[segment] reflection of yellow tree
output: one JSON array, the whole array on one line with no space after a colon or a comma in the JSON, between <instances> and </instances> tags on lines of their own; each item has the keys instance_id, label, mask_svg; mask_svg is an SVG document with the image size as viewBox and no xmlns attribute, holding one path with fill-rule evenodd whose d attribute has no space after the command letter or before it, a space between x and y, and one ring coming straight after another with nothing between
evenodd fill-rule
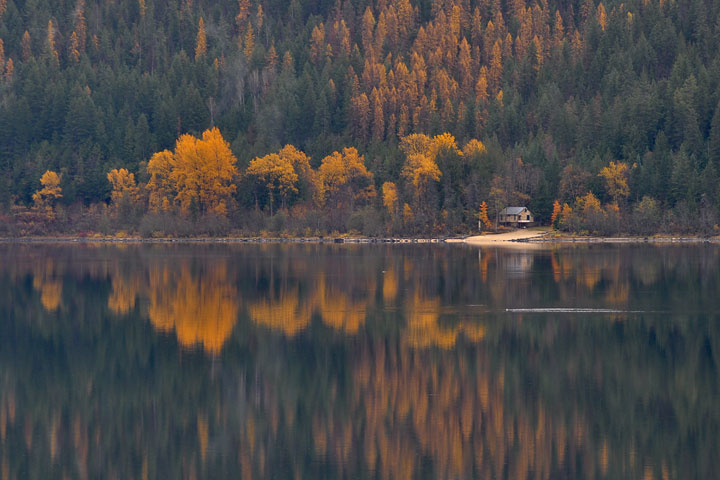
<instances>
[{"instance_id":1,"label":"reflection of yellow tree","mask_svg":"<svg viewBox=\"0 0 720 480\"><path fill-rule=\"evenodd\" d=\"M136 298L142 287L141 282L141 278L136 275L132 275L129 279L118 271L112 278L112 291L108 299L108 308L113 312L117 314L126 314L135 306Z\"/></svg>"},{"instance_id":2,"label":"reflection of yellow tree","mask_svg":"<svg viewBox=\"0 0 720 480\"><path fill-rule=\"evenodd\" d=\"M57 310L60 306L62 293L62 282L57 276L55 263L51 258L47 258L44 263L38 263L34 273L33 282L33 287L40 292L41 298L41 303L46 310L50 312Z\"/></svg>"},{"instance_id":3,"label":"reflection of yellow tree","mask_svg":"<svg viewBox=\"0 0 720 480\"><path fill-rule=\"evenodd\" d=\"M293 336L308 327L314 312L318 312L324 323L333 328L349 333L356 333L365 319L366 302L352 300L335 286L328 286L325 277L321 275L312 287L311 292L306 298L301 298L298 286L284 290L279 293L270 292L266 297L249 305L248 309L250 316L255 323L280 331L289 336Z\"/></svg>"},{"instance_id":4,"label":"reflection of yellow tree","mask_svg":"<svg viewBox=\"0 0 720 480\"><path fill-rule=\"evenodd\" d=\"M179 276L172 275L168 267L161 269L157 268L150 271L150 299L149 316L152 323L158 330L167 332L174 329L181 345L190 348L200 344L210 354L219 354L225 342L231 334L236 320L239 307L237 296L228 279L226 267L222 264L214 266L208 271L191 274L189 266L185 263L181 268Z\"/></svg>"},{"instance_id":5,"label":"reflection of yellow tree","mask_svg":"<svg viewBox=\"0 0 720 480\"><path fill-rule=\"evenodd\" d=\"M346 295L333 285L329 285L322 276L316 289L316 303L321 314L324 323L338 330L341 330L347 333L356 333L361 325L365 320L366 301L353 301ZM373 290L369 288L366 292Z\"/></svg>"},{"instance_id":6,"label":"reflection of yellow tree","mask_svg":"<svg viewBox=\"0 0 720 480\"><path fill-rule=\"evenodd\" d=\"M303 330L309 325L312 315L312 306L307 301L301 304L298 289L294 288L281 292L273 297L269 296L251 304L248 307L248 311L252 320L258 324L275 330L279 330L289 336L293 336Z\"/></svg>"},{"instance_id":7,"label":"reflection of yellow tree","mask_svg":"<svg viewBox=\"0 0 720 480\"><path fill-rule=\"evenodd\" d=\"M385 275L383 277L383 298L386 303L391 303L396 299L398 292L398 284L397 275L394 269L390 268L385 272Z\"/></svg>"},{"instance_id":8,"label":"reflection of yellow tree","mask_svg":"<svg viewBox=\"0 0 720 480\"><path fill-rule=\"evenodd\" d=\"M462 332L469 340L478 341L485 337L485 330L484 326L472 323L459 322L444 326L439 325L441 309L441 304L438 298L429 299L422 296L416 291L415 295L409 299L406 306L407 324L408 322L405 338L411 346L420 348L432 346L437 346L443 348L452 348L456 343L458 337Z\"/></svg>"}]
</instances>

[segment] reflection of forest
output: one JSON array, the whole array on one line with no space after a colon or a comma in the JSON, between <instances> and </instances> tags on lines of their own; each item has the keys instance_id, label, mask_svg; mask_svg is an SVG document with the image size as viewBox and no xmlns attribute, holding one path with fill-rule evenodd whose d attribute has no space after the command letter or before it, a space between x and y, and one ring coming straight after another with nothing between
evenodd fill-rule
<instances>
[{"instance_id":1,"label":"reflection of forest","mask_svg":"<svg viewBox=\"0 0 720 480\"><path fill-rule=\"evenodd\" d=\"M265 245L246 248L104 247L0 247L0 311L7 313L0 329L0 478L158 478L224 477L241 471L242 477L517 478L707 478L717 471L720 417L717 399L720 337L714 316L624 314L622 318L520 317L502 313L506 306L617 305L624 309L682 312L689 303L706 312L717 310L717 253L711 249L563 249L535 252L519 261L512 251L478 251L437 247L404 249ZM171 331L175 343L156 334Z\"/></svg>"}]
</instances>

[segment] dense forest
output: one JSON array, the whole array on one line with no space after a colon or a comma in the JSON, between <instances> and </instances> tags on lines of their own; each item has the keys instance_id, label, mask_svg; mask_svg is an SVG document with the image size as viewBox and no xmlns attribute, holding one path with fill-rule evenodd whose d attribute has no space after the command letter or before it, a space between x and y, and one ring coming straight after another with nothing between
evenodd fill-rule
<instances>
[{"instance_id":1,"label":"dense forest","mask_svg":"<svg viewBox=\"0 0 720 480\"><path fill-rule=\"evenodd\" d=\"M286 232L303 235L350 231L374 235L464 232L476 228L483 201L491 219L502 206L526 204L540 221L568 230L597 233L670 231L713 233L720 222L720 3L697 0L588 1L466 0L225 1L183 0L165 3L142 0L91 1L0 0L0 212L0 235L55 231L108 233L122 229L147 235L165 234Z\"/></svg>"}]
</instances>

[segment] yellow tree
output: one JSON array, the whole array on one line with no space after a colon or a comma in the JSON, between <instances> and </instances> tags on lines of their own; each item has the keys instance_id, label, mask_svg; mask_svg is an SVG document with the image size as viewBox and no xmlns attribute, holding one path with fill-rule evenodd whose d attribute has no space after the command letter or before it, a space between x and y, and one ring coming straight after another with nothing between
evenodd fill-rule
<instances>
[{"instance_id":1,"label":"yellow tree","mask_svg":"<svg viewBox=\"0 0 720 480\"><path fill-rule=\"evenodd\" d=\"M129 172L126 168L119 169L112 169L107 175L107 179L111 184L113 189L111 195L111 199L113 204L116 208L120 208L125 205L130 205L136 201L138 196L138 188L136 184L134 174Z\"/></svg>"},{"instance_id":2,"label":"yellow tree","mask_svg":"<svg viewBox=\"0 0 720 480\"><path fill-rule=\"evenodd\" d=\"M373 181L373 174L368 171L364 163L364 156L360 155L354 147L344 148L342 152L334 152L323 159L318 170L316 200L321 207L330 203L337 208L348 206L352 209L356 202L365 202L376 196Z\"/></svg>"},{"instance_id":3,"label":"yellow tree","mask_svg":"<svg viewBox=\"0 0 720 480\"><path fill-rule=\"evenodd\" d=\"M59 61L59 55L56 49L55 42L55 37L56 33L54 24L51 18L48 23L47 30L47 46L48 52L57 64Z\"/></svg>"},{"instance_id":4,"label":"yellow tree","mask_svg":"<svg viewBox=\"0 0 720 480\"><path fill-rule=\"evenodd\" d=\"M232 194L236 189L236 185L231 182L239 174L235 165L237 160L232 153L228 142L224 140L218 128L213 128L203 132L201 140L190 135L184 135L177 141L174 153L174 160L175 164L170 176L175 183L178 192L176 198L184 212L188 212L193 204L197 205L200 213L213 212L221 215L227 213L227 206Z\"/></svg>"},{"instance_id":5,"label":"yellow tree","mask_svg":"<svg viewBox=\"0 0 720 480\"><path fill-rule=\"evenodd\" d=\"M554 229L559 225L562 211L562 207L557 199L554 203L553 205L553 209L551 219L551 223Z\"/></svg>"},{"instance_id":6,"label":"yellow tree","mask_svg":"<svg viewBox=\"0 0 720 480\"><path fill-rule=\"evenodd\" d=\"M154 154L147 166L147 171L151 177L147 185L151 211L169 210L173 203L177 203L184 213L188 213L194 205L200 213L213 212L219 214L225 214L232 195L236 188L232 181L237 176L236 159L217 127L204 132L201 139L188 135L183 135L178 139L174 152L165 151Z\"/></svg>"},{"instance_id":7,"label":"yellow tree","mask_svg":"<svg viewBox=\"0 0 720 480\"><path fill-rule=\"evenodd\" d=\"M397 211L398 203L397 186L392 182L385 182L382 186L382 190L383 204L391 216L395 215Z\"/></svg>"},{"instance_id":8,"label":"yellow tree","mask_svg":"<svg viewBox=\"0 0 720 480\"><path fill-rule=\"evenodd\" d=\"M628 164L621 162L616 163L611 161L608 166L604 167L598 175L604 178L608 192L615 202L619 203L626 199L629 195L628 176Z\"/></svg>"},{"instance_id":9,"label":"yellow tree","mask_svg":"<svg viewBox=\"0 0 720 480\"><path fill-rule=\"evenodd\" d=\"M431 181L438 182L442 174L434 160L427 154L417 153L419 154L412 154L407 156L401 174L412 188L418 207L423 209L427 208L426 201L426 197L429 185Z\"/></svg>"},{"instance_id":10,"label":"yellow tree","mask_svg":"<svg viewBox=\"0 0 720 480\"><path fill-rule=\"evenodd\" d=\"M207 49L207 43L205 27L203 18L201 17L198 23L198 31L196 39L195 59L196 61L203 57L206 53Z\"/></svg>"},{"instance_id":11,"label":"yellow tree","mask_svg":"<svg viewBox=\"0 0 720 480\"><path fill-rule=\"evenodd\" d=\"M175 160L172 152L166 150L155 153L147 164L147 173L151 176L146 186L149 193L149 204L150 210L154 212L170 210L176 194L176 190L171 179L171 174L175 166Z\"/></svg>"},{"instance_id":12,"label":"yellow tree","mask_svg":"<svg viewBox=\"0 0 720 480\"><path fill-rule=\"evenodd\" d=\"M316 65L319 65L322 60L324 60L324 55L326 50L325 37L325 30L323 22L313 28L311 35L310 53L312 62Z\"/></svg>"},{"instance_id":13,"label":"yellow tree","mask_svg":"<svg viewBox=\"0 0 720 480\"><path fill-rule=\"evenodd\" d=\"M299 182L298 187L300 196L304 198L312 195L315 184L315 174L310 165L310 158L303 152L292 145L288 144L277 153L290 163L298 177Z\"/></svg>"},{"instance_id":14,"label":"yellow tree","mask_svg":"<svg viewBox=\"0 0 720 480\"><path fill-rule=\"evenodd\" d=\"M70 57L74 63L78 63L80 58L78 34L74 31L71 35L69 44L68 48L69 52L68 52Z\"/></svg>"},{"instance_id":15,"label":"yellow tree","mask_svg":"<svg viewBox=\"0 0 720 480\"><path fill-rule=\"evenodd\" d=\"M492 227L492 223L489 218L488 215L488 207L487 202L483 201L480 206L479 218L483 225L488 229Z\"/></svg>"},{"instance_id":16,"label":"yellow tree","mask_svg":"<svg viewBox=\"0 0 720 480\"><path fill-rule=\"evenodd\" d=\"M600 26L603 31L606 29L607 22L607 18L606 11L602 2L601 1L598 5L597 10L597 19Z\"/></svg>"},{"instance_id":17,"label":"yellow tree","mask_svg":"<svg viewBox=\"0 0 720 480\"><path fill-rule=\"evenodd\" d=\"M247 176L254 179L256 186L267 190L271 216L273 213L274 196L279 195L282 201L282 207L284 208L286 204L287 198L290 194L298 192L296 185L298 181L298 176L290 161L286 158L276 153L272 153L263 157L258 157L252 160L246 171ZM255 195L256 205L258 205L258 188L256 188Z\"/></svg>"},{"instance_id":18,"label":"yellow tree","mask_svg":"<svg viewBox=\"0 0 720 480\"><path fill-rule=\"evenodd\" d=\"M254 50L254 34L252 24L248 24L247 29L245 36L244 46L243 51L247 59L251 57Z\"/></svg>"},{"instance_id":19,"label":"yellow tree","mask_svg":"<svg viewBox=\"0 0 720 480\"><path fill-rule=\"evenodd\" d=\"M47 170L40 178L40 182L43 188L34 193L32 197L34 202L37 207L42 208L52 209L58 199L62 197L62 190L60 186L60 176L54 171Z\"/></svg>"}]
</instances>

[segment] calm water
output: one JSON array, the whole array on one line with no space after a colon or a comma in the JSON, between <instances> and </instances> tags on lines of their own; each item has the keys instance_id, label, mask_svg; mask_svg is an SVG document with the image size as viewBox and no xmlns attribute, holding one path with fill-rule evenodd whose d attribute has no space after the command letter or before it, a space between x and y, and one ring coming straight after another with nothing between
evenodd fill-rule
<instances>
[{"instance_id":1,"label":"calm water","mask_svg":"<svg viewBox=\"0 0 720 480\"><path fill-rule=\"evenodd\" d=\"M716 478L720 467L720 248L711 246L577 246L530 250L476 249L463 246L229 245L204 246L0 245L0 478L446 478Z\"/></svg>"}]
</instances>

